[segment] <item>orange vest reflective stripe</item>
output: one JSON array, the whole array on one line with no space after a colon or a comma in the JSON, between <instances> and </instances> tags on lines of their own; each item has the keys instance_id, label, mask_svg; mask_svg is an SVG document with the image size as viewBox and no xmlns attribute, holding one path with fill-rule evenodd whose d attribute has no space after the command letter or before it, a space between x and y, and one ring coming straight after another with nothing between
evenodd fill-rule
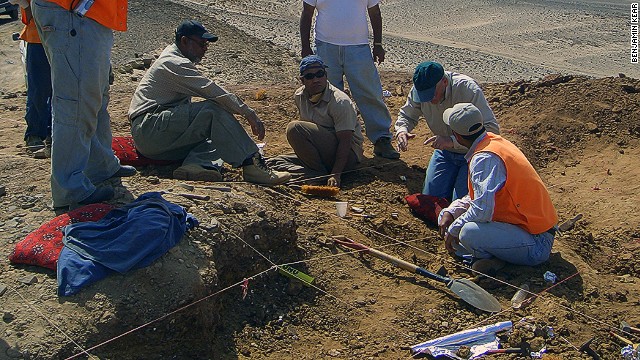
<instances>
[{"instance_id":1,"label":"orange vest reflective stripe","mask_svg":"<svg viewBox=\"0 0 640 360\"><path fill-rule=\"evenodd\" d=\"M495 207L492 220L516 225L524 229L531 234L540 234L552 228L558 221L557 214L546 187L533 167L522 152L512 143L498 135L489 132L486 137L479 142L474 152L490 152L500 157L505 165L507 175L505 185L495 194ZM473 200L474 194L469 175L469 195Z\"/></svg>"},{"instance_id":2,"label":"orange vest reflective stripe","mask_svg":"<svg viewBox=\"0 0 640 360\"><path fill-rule=\"evenodd\" d=\"M127 0L95 0L95 1L85 16L94 20L104 26L119 31L126 31L127 27ZM57 4L66 9L70 9L78 4L81 0L46 0Z\"/></svg>"}]
</instances>

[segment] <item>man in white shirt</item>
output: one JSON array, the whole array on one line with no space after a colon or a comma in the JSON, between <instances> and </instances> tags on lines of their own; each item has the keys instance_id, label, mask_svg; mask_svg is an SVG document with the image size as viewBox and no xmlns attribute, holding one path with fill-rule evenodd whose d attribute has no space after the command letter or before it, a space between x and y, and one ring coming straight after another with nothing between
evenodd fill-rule
<instances>
[{"instance_id":1,"label":"man in white shirt","mask_svg":"<svg viewBox=\"0 0 640 360\"><path fill-rule=\"evenodd\" d=\"M329 68L328 77L329 82L340 90L344 90L343 77L346 77L352 95L361 113L365 125L366 135L374 145L374 153L379 156L391 159L397 159L401 156L391 145L392 135L389 129L391 125L391 117L383 99L380 78L374 62L384 62L385 51L382 45L382 19L379 4L380 0L304 0L300 23L300 29L302 50L301 54L303 58L313 53L310 40L311 25L315 10L317 13L315 28L315 42L316 52ZM371 22L373 33L373 50L369 47L367 13Z\"/></svg>"},{"instance_id":2,"label":"man in white shirt","mask_svg":"<svg viewBox=\"0 0 640 360\"><path fill-rule=\"evenodd\" d=\"M467 184L468 169L464 156L468 149L456 140L450 127L442 121L444 111L458 103L473 103L482 114L485 128L495 134L500 134L499 125L480 88L473 79L465 75L444 70L441 64L429 61L420 64L416 67L413 77L413 86L404 105L400 110L395 125L398 145L401 151L406 151L408 147L408 140L414 137L410 132L417 126L419 119L423 117L434 136L427 139L424 143L435 149L433 153L426 172L423 194L444 198L450 201L460 198L468 193Z\"/></svg>"}]
</instances>

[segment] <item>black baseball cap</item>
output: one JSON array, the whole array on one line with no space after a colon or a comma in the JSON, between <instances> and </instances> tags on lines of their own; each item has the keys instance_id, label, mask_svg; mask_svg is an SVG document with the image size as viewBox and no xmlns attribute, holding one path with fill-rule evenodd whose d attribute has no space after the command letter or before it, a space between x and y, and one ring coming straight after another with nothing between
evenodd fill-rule
<instances>
[{"instance_id":1,"label":"black baseball cap","mask_svg":"<svg viewBox=\"0 0 640 360\"><path fill-rule=\"evenodd\" d=\"M196 36L199 38L206 40L210 42L214 42L218 40L218 36L210 33L207 30L201 23L195 20L185 20L177 27L176 32L176 39L179 39L183 36Z\"/></svg>"}]
</instances>

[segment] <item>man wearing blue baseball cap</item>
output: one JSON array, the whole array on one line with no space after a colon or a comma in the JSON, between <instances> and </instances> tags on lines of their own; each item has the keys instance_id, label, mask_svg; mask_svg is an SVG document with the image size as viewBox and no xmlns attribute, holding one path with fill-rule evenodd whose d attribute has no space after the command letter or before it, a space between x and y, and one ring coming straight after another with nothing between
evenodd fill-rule
<instances>
[{"instance_id":1,"label":"man wearing blue baseball cap","mask_svg":"<svg viewBox=\"0 0 640 360\"><path fill-rule=\"evenodd\" d=\"M283 155L269 161L272 168L290 171L311 183L325 183L330 186L340 187L342 173L355 168L363 157L363 140L362 129L354 105L349 97L330 83L327 78L327 68L322 59L316 55L309 55L302 59L299 69L302 86L295 91L295 102L300 114L300 120L289 122L286 132L288 141L296 155Z\"/></svg>"},{"instance_id":2,"label":"man wearing blue baseball cap","mask_svg":"<svg viewBox=\"0 0 640 360\"><path fill-rule=\"evenodd\" d=\"M243 116L251 127L252 133L261 141L265 135L265 126L257 114L238 97L219 86L201 73L196 66L202 59L210 44L218 40L217 36L212 34L197 20L185 20L175 30L175 42L165 48L138 85L131 102L128 115L131 122L131 130L137 150L146 157L159 160L183 160L182 165L173 172L174 178L184 180L207 181L220 181L222 176L219 170L223 161L235 167L242 167L244 181L268 185L276 185L289 181L290 173L273 171L267 167L255 143L233 115ZM192 96L202 97L204 101L192 102Z\"/></svg>"},{"instance_id":3,"label":"man wearing blue baseball cap","mask_svg":"<svg viewBox=\"0 0 640 360\"><path fill-rule=\"evenodd\" d=\"M450 126L443 122L443 115L446 109L453 107L456 103L472 103L477 107L482 115L485 128L496 135L500 132L498 123L481 89L473 79L465 75L444 70L440 63L428 61L419 64L416 68L413 77L413 85L404 106L400 110L395 125L397 139L400 150L406 151L408 147L408 140L416 136L410 133L417 125L420 118L424 117L433 136L424 141L424 145L430 145L434 150L426 172L423 194L444 198L450 201L460 198L468 193L467 183L468 169L464 156L468 149L456 140Z\"/></svg>"}]
</instances>

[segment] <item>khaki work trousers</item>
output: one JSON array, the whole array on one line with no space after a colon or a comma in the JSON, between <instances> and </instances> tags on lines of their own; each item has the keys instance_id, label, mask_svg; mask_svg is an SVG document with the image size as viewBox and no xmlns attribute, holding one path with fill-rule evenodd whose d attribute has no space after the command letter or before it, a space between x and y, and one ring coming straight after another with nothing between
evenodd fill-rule
<instances>
[{"instance_id":1,"label":"khaki work trousers","mask_svg":"<svg viewBox=\"0 0 640 360\"><path fill-rule=\"evenodd\" d=\"M234 167L240 167L245 160L259 151L255 143L233 115L216 104L212 101L206 100L200 102L190 103L141 115L132 120L132 134L136 147L141 154L152 159L163 160L183 160L183 165L196 164L209 168L221 168L223 160Z\"/></svg>"},{"instance_id":2,"label":"khaki work trousers","mask_svg":"<svg viewBox=\"0 0 640 360\"><path fill-rule=\"evenodd\" d=\"M288 141L298 158L304 166L316 172L327 174L331 173L336 159L336 152L338 144L338 140L334 132L311 122L301 121L294 121L289 123L286 133ZM347 162L343 171L355 169L358 163L358 157L351 148Z\"/></svg>"}]
</instances>

